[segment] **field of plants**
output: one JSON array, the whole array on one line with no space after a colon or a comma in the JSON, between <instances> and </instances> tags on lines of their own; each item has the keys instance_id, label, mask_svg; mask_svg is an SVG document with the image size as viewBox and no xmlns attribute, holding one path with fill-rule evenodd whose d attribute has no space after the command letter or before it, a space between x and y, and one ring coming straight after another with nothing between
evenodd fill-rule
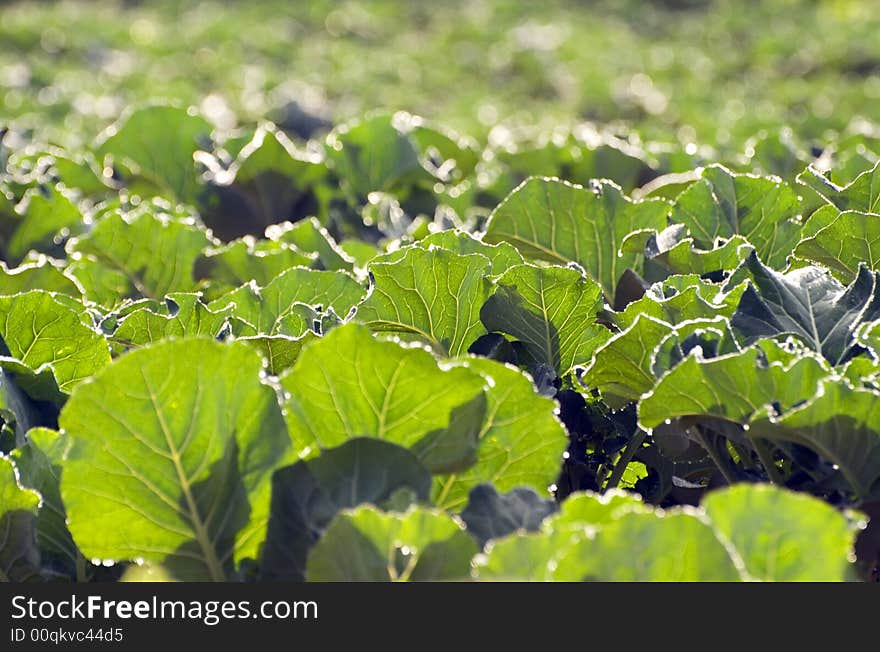
<instances>
[{"instance_id":1,"label":"field of plants","mask_svg":"<svg viewBox=\"0 0 880 652\"><path fill-rule=\"evenodd\" d=\"M437 3L0 2L0 580L19 582L214 581L878 581L880 577L880 51L880 14L869 0L593 2L477 0Z\"/></svg>"}]
</instances>

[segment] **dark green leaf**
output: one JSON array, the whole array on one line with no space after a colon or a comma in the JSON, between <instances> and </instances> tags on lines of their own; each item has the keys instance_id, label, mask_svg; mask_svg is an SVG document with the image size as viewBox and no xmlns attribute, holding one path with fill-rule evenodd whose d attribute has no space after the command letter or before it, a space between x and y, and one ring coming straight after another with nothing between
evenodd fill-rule
<instances>
[{"instance_id":1,"label":"dark green leaf","mask_svg":"<svg viewBox=\"0 0 880 652\"><path fill-rule=\"evenodd\" d=\"M428 501L431 483L430 474L411 452L387 442L357 437L336 448L325 450L320 456L276 471L273 477L272 505L265 546L262 553L261 579L303 581L308 552L338 511L367 503L381 505L401 489L411 490L419 501Z\"/></svg>"}]
</instances>

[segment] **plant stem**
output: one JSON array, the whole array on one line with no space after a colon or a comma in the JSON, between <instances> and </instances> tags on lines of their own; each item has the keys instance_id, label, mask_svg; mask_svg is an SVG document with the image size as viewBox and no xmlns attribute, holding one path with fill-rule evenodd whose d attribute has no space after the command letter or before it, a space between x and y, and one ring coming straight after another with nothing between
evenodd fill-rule
<instances>
[{"instance_id":1,"label":"plant stem","mask_svg":"<svg viewBox=\"0 0 880 652\"><path fill-rule=\"evenodd\" d=\"M757 438L753 440L755 449L759 459L767 474L771 482L780 485L784 485L784 480L774 462L771 448L765 439Z\"/></svg>"},{"instance_id":2,"label":"plant stem","mask_svg":"<svg viewBox=\"0 0 880 652\"><path fill-rule=\"evenodd\" d=\"M458 475L453 473L449 477L443 487L440 494L436 500L436 505L441 508L445 508L444 502L448 496L449 493L452 487L455 483L457 476Z\"/></svg>"},{"instance_id":3,"label":"plant stem","mask_svg":"<svg viewBox=\"0 0 880 652\"><path fill-rule=\"evenodd\" d=\"M76 557L76 583L84 583L88 581L87 574L87 570L86 561L83 555L77 550Z\"/></svg>"},{"instance_id":4,"label":"plant stem","mask_svg":"<svg viewBox=\"0 0 880 652\"><path fill-rule=\"evenodd\" d=\"M707 452L727 483L730 485L737 483L737 478L730 469L727 461L723 459L717 448L706 433L696 425L694 429L697 434L697 439L701 445Z\"/></svg>"},{"instance_id":5,"label":"plant stem","mask_svg":"<svg viewBox=\"0 0 880 652\"><path fill-rule=\"evenodd\" d=\"M628 442L616 464L604 488L606 490L614 488L618 485L627 466L643 443L647 434L644 430L639 429Z\"/></svg>"}]
</instances>

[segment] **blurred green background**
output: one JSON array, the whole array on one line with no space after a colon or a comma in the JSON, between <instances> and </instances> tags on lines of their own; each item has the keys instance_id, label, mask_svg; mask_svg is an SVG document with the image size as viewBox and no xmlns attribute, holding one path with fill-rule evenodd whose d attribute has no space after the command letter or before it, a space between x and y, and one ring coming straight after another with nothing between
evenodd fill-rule
<instances>
[{"instance_id":1,"label":"blurred green background","mask_svg":"<svg viewBox=\"0 0 880 652\"><path fill-rule=\"evenodd\" d=\"M128 105L151 98L172 98L197 105L221 129L267 116L279 122L303 120L338 122L374 108L401 109L422 115L483 140L496 125L548 128L588 121L632 126L645 140L713 145L721 150L740 151L759 130L789 126L802 142L829 140L829 132L864 131L868 122L880 121L880 5L874 0L720 0L614 1L580 2L553 0L537 3L506 0L287 2L9 2L0 4L0 119L64 145L87 143Z\"/></svg>"}]
</instances>

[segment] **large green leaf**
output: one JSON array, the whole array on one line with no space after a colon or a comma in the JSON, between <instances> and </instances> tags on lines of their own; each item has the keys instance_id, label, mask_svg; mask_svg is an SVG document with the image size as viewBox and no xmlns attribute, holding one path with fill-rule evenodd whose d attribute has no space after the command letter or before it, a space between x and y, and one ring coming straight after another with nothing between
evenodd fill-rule
<instances>
[{"instance_id":1,"label":"large green leaf","mask_svg":"<svg viewBox=\"0 0 880 652\"><path fill-rule=\"evenodd\" d=\"M794 335L833 364L841 363L852 353L855 343L853 334L860 324L880 317L880 275L861 266L854 281L846 288L821 267L803 267L784 274L763 265L753 253L733 275L733 279L747 278L753 283L744 292L731 322L737 332L750 341L765 337Z\"/></svg>"},{"instance_id":2,"label":"large green leaf","mask_svg":"<svg viewBox=\"0 0 880 652\"><path fill-rule=\"evenodd\" d=\"M86 324L89 319L82 308L76 309L75 304L62 295L55 295L38 289L13 296L0 297L0 335L7 351L0 358L0 367L16 375L16 382L31 398L61 402L77 383L95 373L110 361L109 347L101 334Z\"/></svg>"},{"instance_id":3,"label":"large green leaf","mask_svg":"<svg viewBox=\"0 0 880 652\"><path fill-rule=\"evenodd\" d=\"M274 390L260 381L262 362L258 354L243 344L223 344L205 339L186 339L164 342L128 353L76 389L63 409L58 422L71 439L60 487L73 538L87 557L102 559L142 559L162 563L180 578L223 580L230 577L236 560L247 557L256 558L268 520L271 472L284 461L289 442Z\"/></svg>"},{"instance_id":4,"label":"large green leaf","mask_svg":"<svg viewBox=\"0 0 880 652\"><path fill-rule=\"evenodd\" d=\"M734 174L722 166L713 165L701 170L701 179L690 186L676 199L670 219L687 227L698 246L705 249L713 247L719 238L730 238L739 233L755 246L762 259L775 266L783 266L799 237L800 225L796 220L800 213L800 202L792 188L778 179Z\"/></svg>"},{"instance_id":5,"label":"large green leaf","mask_svg":"<svg viewBox=\"0 0 880 652\"><path fill-rule=\"evenodd\" d=\"M386 440L412 450L432 472L459 471L475 462L478 437L486 410L485 381L481 375L462 366L442 367L430 353L422 348L375 339L367 329L353 323L334 329L302 350L294 366L282 376L281 383L288 394L286 419L295 451L301 456L315 455L322 449L335 447L354 437L371 437Z\"/></svg>"},{"instance_id":6,"label":"large green leaf","mask_svg":"<svg viewBox=\"0 0 880 652\"><path fill-rule=\"evenodd\" d=\"M339 510L356 507L365 503L380 505L400 491L410 491L416 499L427 502L432 481L430 474L412 453L398 446L377 439L357 438L348 441L337 448L326 450L318 457L276 471L273 477L272 504L266 540L261 557L261 578L265 580L289 580L300 581L304 579L307 553Z\"/></svg>"},{"instance_id":7,"label":"large green leaf","mask_svg":"<svg viewBox=\"0 0 880 652\"><path fill-rule=\"evenodd\" d=\"M450 476L437 479L437 505L449 509L457 509L467 500L468 492L480 483L493 483L498 490L507 491L519 486L529 487L543 495L547 495L547 488L558 476L564 451L568 442L565 430L556 416L557 404L551 399L539 395L530 379L517 369L485 358L470 358L466 364L469 368L479 372L491 381L486 392L487 405L486 416L478 435L477 461L472 467Z\"/></svg>"},{"instance_id":8,"label":"large green leaf","mask_svg":"<svg viewBox=\"0 0 880 652\"><path fill-rule=\"evenodd\" d=\"M67 248L76 260L76 254L90 256L103 267L125 277L128 287L117 298L117 302L127 296L137 296L161 300L168 292L189 291L194 287L193 268L198 255L209 243L205 229L162 214L154 214L147 210L138 210L129 214L111 213L98 220L87 234L70 241Z\"/></svg>"},{"instance_id":9,"label":"large green leaf","mask_svg":"<svg viewBox=\"0 0 880 652\"><path fill-rule=\"evenodd\" d=\"M822 501L807 495L785 491L768 485L738 485L722 491L711 492L702 503L717 535L733 547L743 565L742 571L746 578L764 581L787 581L836 582L849 580L852 566L848 559L853 553L855 528L839 511Z\"/></svg>"},{"instance_id":10,"label":"large green leaf","mask_svg":"<svg viewBox=\"0 0 880 652\"><path fill-rule=\"evenodd\" d=\"M575 365L588 363L594 352L612 334L608 329L595 324L597 314L604 304L601 288L577 269L558 267L537 267L530 265L518 265L509 269L496 282L497 289L480 310L480 318L488 331L504 333L523 343L528 353L535 362L543 362L564 375Z\"/></svg>"},{"instance_id":11,"label":"large green leaf","mask_svg":"<svg viewBox=\"0 0 880 652\"><path fill-rule=\"evenodd\" d=\"M355 318L377 332L390 332L426 341L439 352L453 356L463 354L473 341L486 332L480 320L480 309L492 290L488 277L491 268L489 259L479 254L460 255L437 247L429 251L418 247L409 247L403 255L395 255L391 260L371 263L370 270L374 280L374 285L369 296L358 308Z\"/></svg>"},{"instance_id":12,"label":"large green leaf","mask_svg":"<svg viewBox=\"0 0 880 652\"><path fill-rule=\"evenodd\" d=\"M180 200L189 201L196 197L199 185L193 155L210 136L212 128L206 120L190 110L170 106L152 105L135 110L104 132L99 139L97 153L101 156L110 156L115 163L121 163L130 169L134 176L126 180L131 185L148 184L147 188L171 193Z\"/></svg>"},{"instance_id":13,"label":"large green leaf","mask_svg":"<svg viewBox=\"0 0 880 652\"><path fill-rule=\"evenodd\" d=\"M669 204L661 200L633 202L626 198L615 184L605 181L594 182L589 189L553 179L530 178L513 191L492 213L486 226L485 241L489 243L510 242L527 258L563 265L576 261L603 287L606 297L613 298L620 275L626 268L637 268L643 257L640 253L619 251L626 237L636 230L659 230L665 227Z\"/></svg>"},{"instance_id":14,"label":"large green leaf","mask_svg":"<svg viewBox=\"0 0 880 652\"><path fill-rule=\"evenodd\" d=\"M384 513L371 506L365 506L352 510L343 511L335 518L308 557L306 577L310 581L424 581L459 580L467 578L471 559L477 551L476 543L464 530L460 522L445 513L424 508L412 508L404 513Z\"/></svg>"},{"instance_id":15,"label":"large green leaf","mask_svg":"<svg viewBox=\"0 0 880 652\"><path fill-rule=\"evenodd\" d=\"M774 401L780 409L786 409L813 396L818 388L818 382L829 374L829 368L815 357L790 353L779 344L771 340L761 342L739 353L704 359L697 349L659 380L652 390L640 400L638 408L640 425L648 429L655 428L667 420L686 416L709 417L745 424L756 414Z\"/></svg>"},{"instance_id":16,"label":"large green leaf","mask_svg":"<svg viewBox=\"0 0 880 652\"><path fill-rule=\"evenodd\" d=\"M832 222L819 230L812 236L801 240L794 250L794 255L799 258L819 263L829 268L842 283L851 283L858 274L860 263L865 263L871 270L880 267L880 215L848 211L842 213Z\"/></svg>"},{"instance_id":17,"label":"large green leaf","mask_svg":"<svg viewBox=\"0 0 880 652\"><path fill-rule=\"evenodd\" d=\"M39 574L40 556L36 539L36 519L41 500L40 495L34 491L20 486L16 468L10 460L0 454L0 581L22 582L31 579Z\"/></svg>"},{"instance_id":18,"label":"large green leaf","mask_svg":"<svg viewBox=\"0 0 880 652\"><path fill-rule=\"evenodd\" d=\"M234 303L232 314L249 327L241 335L265 335L284 334L297 337L305 332L300 327L304 305L325 310L332 309L338 315L346 315L363 296L365 290L352 276L342 271L323 271L294 267L280 274L262 288L253 283L246 284L216 299L208 305L211 310L218 312Z\"/></svg>"},{"instance_id":19,"label":"large green leaf","mask_svg":"<svg viewBox=\"0 0 880 652\"><path fill-rule=\"evenodd\" d=\"M554 576L556 581L663 581L686 582L705 581L726 582L740 580L740 575L726 548L715 535L712 529L700 515L685 511L644 513L629 512L604 525L594 538L583 538L572 546L559 560Z\"/></svg>"},{"instance_id":20,"label":"large green leaf","mask_svg":"<svg viewBox=\"0 0 880 652\"><path fill-rule=\"evenodd\" d=\"M814 167L810 166L796 178L798 182L812 189L826 201L842 211L858 211L870 213L880 213L880 163L876 163L871 170L865 171L857 177L849 184L842 187L835 184Z\"/></svg>"},{"instance_id":21,"label":"large green leaf","mask_svg":"<svg viewBox=\"0 0 880 652\"><path fill-rule=\"evenodd\" d=\"M830 379L823 382L810 400L779 415L769 411L754 418L751 423L751 434L775 442L793 442L807 447L835 465L858 497L880 496L880 403L880 392L865 388L855 388L845 381L835 381Z\"/></svg>"}]
</instances>

